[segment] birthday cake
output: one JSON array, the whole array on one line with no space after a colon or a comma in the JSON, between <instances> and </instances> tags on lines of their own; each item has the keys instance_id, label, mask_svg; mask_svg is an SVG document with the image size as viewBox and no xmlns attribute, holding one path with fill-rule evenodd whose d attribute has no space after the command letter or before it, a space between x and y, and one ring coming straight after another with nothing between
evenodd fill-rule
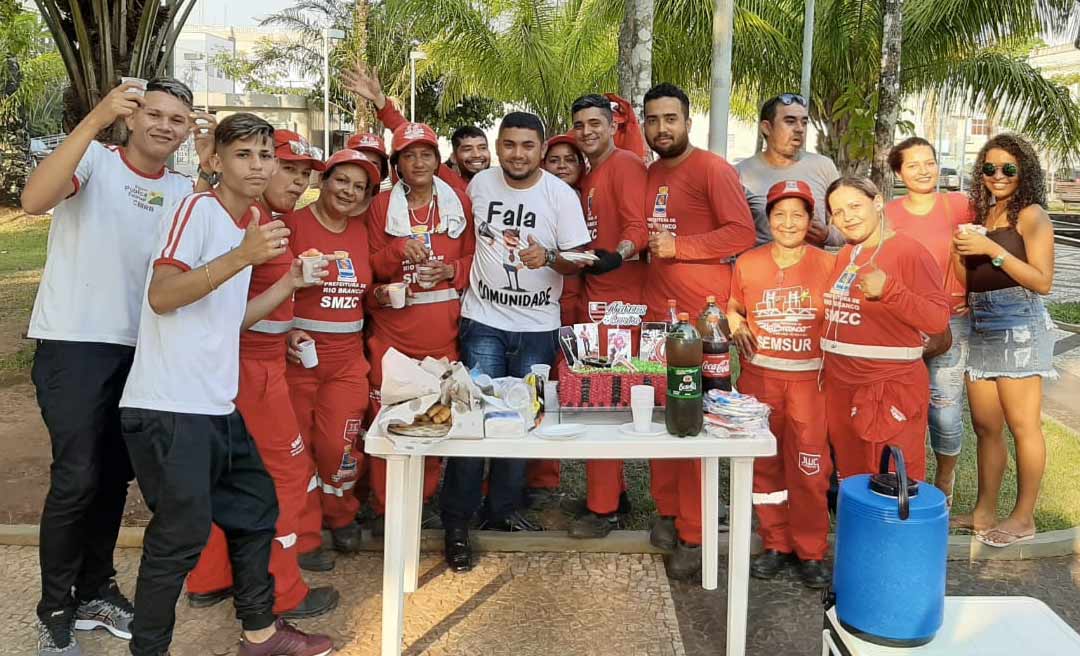
<instances>
[{"instance_id":1,"label":"birthday cake","mask_svg":"<svg viewBox=\"0 0 1080 656\"><path fill-rule=\"evenodd\" d=\"M661 363L632 359L628 365L609 367L585 366L572 369L565 360L560 361L558 372L560 406L564 408L629 408L631 387L638 385L652 385L655 390L655 401L657 406L664 406L666 402L667 379L665 366Z\"/></svg>"}]
</instances>

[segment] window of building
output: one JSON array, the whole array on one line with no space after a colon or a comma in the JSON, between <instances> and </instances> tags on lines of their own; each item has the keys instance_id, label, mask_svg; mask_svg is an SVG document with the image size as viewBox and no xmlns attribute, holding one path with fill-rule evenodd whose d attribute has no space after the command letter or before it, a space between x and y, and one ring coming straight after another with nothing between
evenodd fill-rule
<instances>
[{"instance_id":1,"label":"window of building","mask_svg":"<svg viewBox=\"0 0 1080 656\"><path fill-rule=\"evenodd\" d=\"M990 120L986 118L973 118L971 122L971 128L970 132L972 136L990 136L992 132L992 126Z\"/></svg>"}]
</instances>

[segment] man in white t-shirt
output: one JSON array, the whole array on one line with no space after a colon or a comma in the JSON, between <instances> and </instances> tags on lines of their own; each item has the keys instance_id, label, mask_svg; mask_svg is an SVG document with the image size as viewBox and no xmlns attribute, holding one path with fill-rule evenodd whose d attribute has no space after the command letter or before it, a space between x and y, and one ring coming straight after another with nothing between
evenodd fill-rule
<instances>
[{"instance_id":1,"label":"man in white t-shirt","mask_svg":"<svg viewBox=\"0 0 1080 656\"><path fill-rule=\"evenodd\" d=\"M221 181L213 192L191 194L181 202L161 232L141 310L136 355L120 403L123 434L143 496L154 515L146 531L137 584L131 650L135 656L157 656L168 652L175 620L175 607L186 576L194 567L210 533L211 521L224 531L234 569L234 602L243 630L238 656L324 656L333 650L329 638L303 634L273 615L274 589L268 567L278 510L274 485L234 404L239 383L239 335L304 285L299 260L294 259L291 269L261 295L247 301L251 267L278 257L287 250L289 231L279 219L260 225L260 212L255 206L276 166L272 125L252 114L240 113L227 117L214 131L215 151L210 163Z\"/></svg>"},{"instance_id":2,"label":"man in white t-shirt","mask_svg":"<svg viewBox=\"0 0 1080 656\"><path fill-rule=\"evenodd\" d=\"M144 91L136 84L121 85L110 92L33 172L20 199L27 214L41 214L53 209L45 267L27 334L38 342L32 372L41 412L50 434L53 457L49 489L42 514L40 534L41 598L37 608L40 625L38 655L80 654L73 630L103 627L120 638L130 638L131 605L116 586L113 555L132 471L121 435L118 403L135 351L139 309L152 250L170 209L193 190L191 180L165 168L166 162L193 130L191 90L177 80L151 80ZM125 146L106 146L93 139L122 117L130 133Z\"/></svg>"},{"instance_id":3,"label":"man in white t-shirt","mask_svg":"<svg viewBox=\"0 0 1080 656\"><path fill-rule=\"evenodd\" d=\"M473 205L476 242L469 287L462 301L460 335L462 362L494 378L526 375L533 364L554 364L564 276L579 273L581 266L563 258L561 252L583 248L591 240L576 191L540 167L544 152L544 127L537 116L522 112L512 112L501 121L496 146L500 167L478 172L467 189ZM466 571L472 566L467 526L480 505L484 463L482 459L453 458L448 461L441 498L447 561L454 571ZM489 530L540 530L518 513L525 485L525 460L493 459L482 527Z\"/></svg>"}]
</instances>

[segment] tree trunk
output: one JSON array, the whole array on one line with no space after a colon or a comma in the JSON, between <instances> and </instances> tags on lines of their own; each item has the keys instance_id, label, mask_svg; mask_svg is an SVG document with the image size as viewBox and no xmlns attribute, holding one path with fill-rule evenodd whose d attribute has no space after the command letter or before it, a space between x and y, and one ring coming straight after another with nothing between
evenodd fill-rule
<instances>
[{"instance_id":1,"label":"tree trunk","mask_svg":"<svg viewBox=\"0 0 1080 656\"><path fill-rule=\"evenodd\" d=\"M902 24L902 0L883 0L883 28L881 66L878 99L878 108L875 126L875 144L871 178L887 197L891 194L891 176L886 163L888 152L893 147L895 127L900 107L900 67Z\"/></svg>"},{"instance_id":2,"label":"tree trunk","mask_svg":"<svg viewBox=\"0 0 1080 656\"><path fill-rule=\"evenodd\" d=\"M353 32L355 43L355 52L361 55L367 61L373 61L367 56L368 40L368 22L370 11L368 0L356 0L354 17ZM354 96L354 126L356 131L362 133L367 131L375 122L374 114L369 104L358 96Z\"/></svg>"},{"instance_id":3,"label":"tree trunk","mask_svg":"<svg viewBox=\"0 0 1080 656\"><path fill-rule=\"evenodd\" d=\"M655 0L626 0L624 19L620 29L618 70L619 82L619 94L633 105L635 111L640 115L642 109L644 96L652 85L652 59Z\"/></svg>"}]
</instances>

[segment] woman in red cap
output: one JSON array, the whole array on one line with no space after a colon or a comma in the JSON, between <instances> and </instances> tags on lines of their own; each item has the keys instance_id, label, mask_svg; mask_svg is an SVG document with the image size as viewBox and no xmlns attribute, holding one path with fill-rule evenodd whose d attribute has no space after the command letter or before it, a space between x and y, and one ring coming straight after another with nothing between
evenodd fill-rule
<instances>
[{"instance_id":1,"label":"woman in red cap","mask_svg":"<svg viewBox=\"0 0 1080 656\"><path fill-rule=\"evenodd\" d=\"M390 189L390 178L389 159L383 138L379 134L370 133L358 133L351 136L347 141L346 147L364 154L377 163L380 174L381 184L373 185L369 191L369 199L373 198L376 194ZM370 199L362 204L362 209L366 210L370 203Z\"/></svg>"},{"instance_id":2,"label":"woman in red cap","mask_svg":"<svg viewBox=\"0 0 1080 656\"><path fill-rule=\"evenodd\" d=\"M289 350L295 352L306 342L314 342L317 364L305 367L291 352L287 373L291 396L305 447L312 449L318 477L315 495L310 494L298 550L304 555L321 549L320 523L331 531L333 549L349 553L360 547L360 529L354 520L360 503L352 493L362 467L361 425L368 402L368 364L363 351L364 300L372 281L367 232L358 208L372 185L379 185L378 165L359 152L347 149L335 153L326 163L317 202L285 217L296 256L323 254L330 263L322 286L310 287L295 295L294 329L289 335Z\"/></svg>"},{"instance_id":3,"label":"woman in red cap","mask_svg":"<svg viewBox=\"0 0 1080 656\"><path fill-rule=\"evenodd\" d=\"M809 588L823 588L829 581L824 564L829 526L826 494L831 473L822 394L816 378L822 362L819 340L824 317L823 302L836 257L806 243L806 235L815 210L812 189L803 181L781 181L768 190L766 209L773 241L740 255L734 269L727 315L740 356L739 392L753 395L771 407L770 426L779 443L776 457L755 459L754 500L764 552L753 564L750 571L756 578L773 579L795 555L801 581Z\"/></svg>"},{"instance_id":4,"label":"woman in red cap","mask_svg":"<svg viewBox=\"0 0 1080 656\"><path fill-rule=\"evenodd\" d=\"M581 178L585 171L585 160L584 156L577 146L572 133L552 136L546 143L546 153L541 166L546 170L576 189Z\"/></svg>"},{"instance_id":5,"label":"woman in red cap","mask_svg":"<svg viewBox=\"0 0 1080 656\"><path fill-rule=\"evenodd\" d=\"M372 365L370 376L372 403L369 414L373 418L379 409L378 392L382 382L381 360L391 347L410 357L421 359L428 356L458 360L458 328L460 317L460 293L468 283L475 238L472 226L472 206L468 197L436 176L441 161L436 133L426 124L404 123L393 132L391 165L396 169L399 179L388 193L377 196L370 207L368 222L376 304L367 342ZM373 530L378 533L385 508L386 470L385 460L375 458L370 461L371 506L378 516ZM437 489L441 471L441 459L427 457L425 467L424 500L430 499ZM393 308L388 299L387 284L401 282L410 286L405 308ZM438 515L425 509L424 518L427 526L434 525Z\"/></svg>"}]
</instances>

